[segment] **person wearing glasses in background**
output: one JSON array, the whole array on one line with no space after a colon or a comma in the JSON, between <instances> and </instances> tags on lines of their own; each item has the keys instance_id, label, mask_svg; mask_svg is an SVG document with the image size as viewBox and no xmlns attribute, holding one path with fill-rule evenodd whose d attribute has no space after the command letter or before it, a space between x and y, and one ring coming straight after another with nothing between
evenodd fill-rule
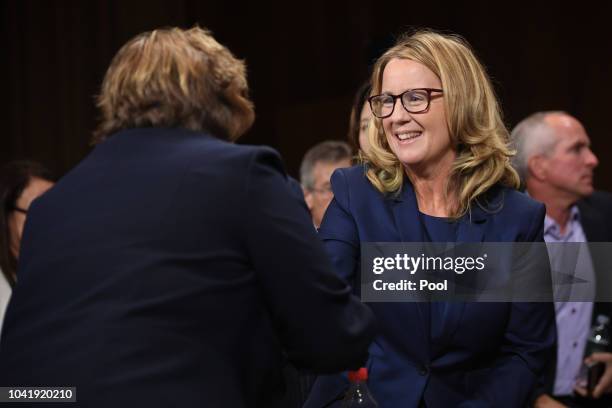
<instances>
[{"instance_id":1,"label":"person wearing glasses in background","mask_svg":"<svg viewBox=\"0 0 612 408\"><path fill-rule=\"evenodd\" d=\"M40 164L32 161L12 161L3 166L0 172L0 268L1 272L0 281L0 330L2 326L7 305L17 280L17 264L19 257L21 240L28 211L30 204L53 186L53 178L50 171Z\"/></svg>"},{"instance_id":2,"label":"person wearing glasses in background","mask_svg":"<svg viewBox=\"0 0 612 408\"><path fill-rule=\"evenodd\" d=\"M302 187L305 201L312 216L314 227L318 228L325 212L333 197L330 181L332 173L337 169L351 166L352 153L351 148L346 142L329 140L317 144L309 149L306 153L302 161L300 168L300 180Z\"/></svg>"},{"instance_id":3,"label":"person wearing glasses in background","mask_svg":"<svg viewBox=\"0 0 612 408\"><path fill-rule=\"evenodd\" d=\"M340 275L359 287L360 244L366 242L542 242L545 207L518 191L519 177L511 166L508 136L490 80L468 44L461 37L424 30L403 37L376 62L372 76L371 111L376 118L369 134L370 150L365 164L338 170L332 176L333 200L327 210L319 232ZM369 304L378 319L380 332L369 350L369 388L381 408L520 407L525 405L547 359L553 355L556 336L553 303L420 303L376 302ZM346 375L328 375L317 378L305 407L337 406L348 385Z\"/></svg>"}]
</instances>

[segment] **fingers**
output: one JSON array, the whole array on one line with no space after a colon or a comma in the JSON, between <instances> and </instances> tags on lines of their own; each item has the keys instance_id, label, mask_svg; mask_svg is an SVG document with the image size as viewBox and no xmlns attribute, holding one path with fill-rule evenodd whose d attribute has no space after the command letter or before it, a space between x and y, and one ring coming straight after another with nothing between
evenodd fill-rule
<instances>
[{"instance_id":1,"label":"fingers","mask_svg":"<svg viewBox=\"0 0 612 408\"><path fill-rule=\"evenodd\" d=\"M593 398L597 398L601 397L604 393L609 392L612 388L612 365L607 364L605 371L601 378L597 384L593 392Z\"/></svg>"},{"instance_id":2,"label":"fingers","mask_svg":"<svg viewBox=\"0 0 612 408\"><path fill-rule=\"evenodd\" d=\"M595 352L597 353L593 353L585 359L585 363L589 364L597 362L610 363L612 363L612 353L606 352Z\"/></svg>"},{"instance_id":3,"label":"fingers","mask_svg":"<svg viewBox=\"0 0 612 408\"><path fill-rule=\"evenodd\" d=\"M588 395L587 389L585 387L576 385L574 388L574 391L578 394L583 397L587 397Z\"/></svg>"}]
</instances>

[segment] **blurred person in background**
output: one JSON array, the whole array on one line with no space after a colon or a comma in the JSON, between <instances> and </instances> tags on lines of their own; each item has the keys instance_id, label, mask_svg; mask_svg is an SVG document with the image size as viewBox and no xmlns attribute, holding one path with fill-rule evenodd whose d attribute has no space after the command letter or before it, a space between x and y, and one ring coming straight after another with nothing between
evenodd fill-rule
<instances>
[{"instance_id":1,"label":"blurred person in background","mask_svg":"<svg viewBox=\"0 0 612 408\"><path fill-rule=\"evenodd\" d=\"M145 32L128 41L114 57L106 73L97 102L102 119L94 135L95 149L30 209L20 259L20 276L9 306L0 347L0 384L4 386L76 386L78 405L90 407L275 407L284 395L282 371L286 356L296 367L321 373L359 367L365 360L374 329L371 311L352 295L349 286L332 272L332 267L307 213L289 183L277 152L269 148L233 144L254 122L254 110L248 95L245 65L207 31L197 27L186 30L174 28Z\"/></svg>"},{"instance_id":2,"label":"blurred person in background","mask_svg":"<svg viewBox=\"0 0 612 408\"><path fill-rule=\"evenodd\" d=\"M318 229L326 210L333 197L330 180L332 174L337 168L351 167L352 153L350 146L346 142L329 140L319 143L308 150L303 159L300 168L300 180L304 194L304 198L311 213L313 225Z\"/></svg>"},{"instance_id":3,"label":"blurred person in background","mask_svg":"<svg viewBox=\"0 0 612 408\"><path fill-rule=\"evenodd\" d=\"M370 107L367 100L370 95L370 82L368 81L362 84L355 95L350 115L348 137L349 143L358 157L363 154L367 154L369 150L369 144L367 136L367 132L369 124L372 118Z\"/></svg>"},{"instance_id":4,"label":"blurred person in background","mask_svg":"<svg viewBox=\"0 0 612 408\"><path fill-rule=\"evenodd\" d=\"M403 37L375 63L369 100L372 113L376 118L369 130L370 147L365 164L338 170L331 176L334 198L328 208L319 231L339 275L353 283L355 292L359 294L361 245L370 242L542 242L545 207L518 191L519 177L511 166L508 136L490 79L468 44L461 37L428 31L420 31ZM380 332L370 348L370 357L367 363L369 388L381 408L523 407L553 351L555 342L554 309L551 302L536 303L394 302L374 302L369 304L378 319ZM337 407L349 385L346 375L328 375L317 378L305 408Z\"/></svg>"},{"instance_id":5,"label":"blurred person in background","mask_svg":"<svg viewBox=\"0 0 612 408\"><path fill-rule=\"evenodd\" d=\"M612 194L594 190L593 184L594 170L598 164L598 159L591 149L590 139L583 125L574 117L563 111L536 112L519 123L512 132L512 143L517 153L512 160L530 196L546 205L544 240L550 243L589 242L612 242ZM592 357L588 361L604 363L607 369L593 392L593 399L585 398L586 390L578 383L589 331L600 314L612 318L611 304L606 302L590 302L580 299L580 301L559 301L555 303L558 338L556 363L548 377L543 379L536 392L535 407L612 407L612 398L608 394L612 392L612 353L601 353ZM595 282L595 290L611 290L603 287L612 272L591 255L589 261L580 263L581 271L577 271L589 282Z\"/></svg>"},{"instance_id":6,"label":"blurred person in background","mask_svg":"<svg viewBox=\"0 0 612 408\"><path fill-rule=\"evenodd\" d=\"M21 240L24 226L31 203L53 186L53 178L50 171L37 162L23 160L9 162L0 169L0 269L2 273L0 279L0 329L3 322L6 308L17 279L17 264L19 257Z\"/></svg>"}]
</instances>

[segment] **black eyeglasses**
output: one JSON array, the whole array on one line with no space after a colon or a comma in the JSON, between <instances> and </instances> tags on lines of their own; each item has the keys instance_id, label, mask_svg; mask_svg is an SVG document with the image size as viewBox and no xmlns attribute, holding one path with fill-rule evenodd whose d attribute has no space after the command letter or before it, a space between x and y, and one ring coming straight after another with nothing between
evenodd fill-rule
<instances>
[{"instance_id":1,"label":"black eyeglasses","mask_svg":"<svg viewBox=\"0 0 612 408\"><path fill-rule=\"evenodd\" d=\"M23 209L15 206L15 207L12 208L13 210L21 213L26 214L28 213L28 210Z\"/></svg>"},{"instance_id":2,"label":"black eyeglasses","mask_svg":"<svg viewBox=\"0 0 612 408\"><path fill-rule=\"evenodd\" d=\"M423 113L428 111L432 97L432 92L437 92L442 93L443 89L425 88L417 88L407 90L399 95L385 94L375 95L367 98L372 112L376 117L381 119L386 118L392 115L397 99L399 98L404 109L410 113Z\"/></svg>"}]
</instances>

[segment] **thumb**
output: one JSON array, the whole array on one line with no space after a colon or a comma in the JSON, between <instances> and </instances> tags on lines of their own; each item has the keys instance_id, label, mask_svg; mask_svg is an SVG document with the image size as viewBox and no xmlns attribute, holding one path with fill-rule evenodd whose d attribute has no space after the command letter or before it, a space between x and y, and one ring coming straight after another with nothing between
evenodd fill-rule
<instances>
[{"instance_id":1,"label":"thumb","mask_svg":"<svg viewBox=\"0 0 612 408\"><path fill-rule=\"evenodd\" d=\"M585 364L592 364L598 362L602 362L607 363L612 362L612 353L600 352L595 352L584 359Z\"/></svg>"}]
</instances>

